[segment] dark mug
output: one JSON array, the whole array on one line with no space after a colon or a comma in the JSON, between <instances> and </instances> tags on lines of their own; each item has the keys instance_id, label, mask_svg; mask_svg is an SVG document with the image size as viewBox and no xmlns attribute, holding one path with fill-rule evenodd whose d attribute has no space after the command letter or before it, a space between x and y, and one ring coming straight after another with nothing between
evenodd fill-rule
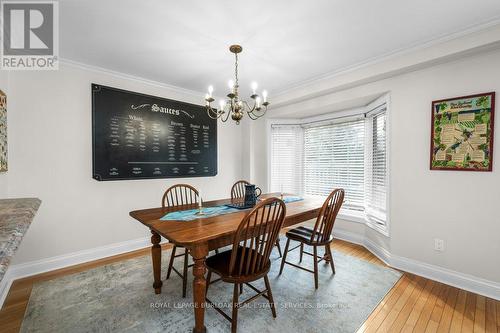
<instances>
[{"instance_id":1,"label":"dark mug","mask_svg":"<svg viewBox=\"0 0 500 333\"><path fill-rule=\"evenodd\" d=\"M257 199L262 193L261 189L255 185L251 184L247 184L246 186L245 184L245 205L248 206L255 206Z\"/></svg>"}]
</instances>

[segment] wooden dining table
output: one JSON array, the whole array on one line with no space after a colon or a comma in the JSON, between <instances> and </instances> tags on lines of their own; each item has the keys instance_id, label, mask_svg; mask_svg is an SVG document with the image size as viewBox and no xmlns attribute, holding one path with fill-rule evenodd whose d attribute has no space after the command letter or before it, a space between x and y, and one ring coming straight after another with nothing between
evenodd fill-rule
<instances>
[{"instance_id":1,"label":"wooden dining table","mask_svg":"<svg viewBox=\"0 0 500 333\"><path fill-rule=\"evenodd\" d=\"M154 280L153 287L156 294L160 294L162 286L161 267L161 236L173 244L187 248L194 261L193 272L193 302L195 321L193 332L197 333L206 332L204 321L206 283L205 276L206 269L205 260L210 251L232 244L234 235L242 219L249 210L244 210L227 214L209 217L201 217L191 221L160 220L164 216L170 212L198 208L193 205L188 206L165 208L155 208L136 210L129 213L132 217L150 229L152 234L151 238L152 246L151 250ZM323 202L320 198L304 198L303 200L292 202L286 204L286 214L283 227L288 227L317 217ZM231 203L231 199L222 199L202 203L204 207L218 206ZM259 198L280 197L279 193L264 194Z\"/></svg>"}]
</instances>

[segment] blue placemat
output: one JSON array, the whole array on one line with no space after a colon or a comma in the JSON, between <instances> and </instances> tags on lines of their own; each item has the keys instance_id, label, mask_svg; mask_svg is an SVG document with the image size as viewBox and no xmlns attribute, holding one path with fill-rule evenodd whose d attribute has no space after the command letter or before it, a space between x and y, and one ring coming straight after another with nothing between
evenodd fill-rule
<instances>
[{"instance_id":1,"label":"blue placemat","mask_svg":"<svg viewBox=\"0 0 500 333\"><path fill-rule=\"evenodd\" d=\"M303 200L303 198L302 197L292 196L285 196L283 199L283 201L286 205L286 203L290 203Z\"/></svg>"},{"instance_id":2,"label":"blue placemat","mask_svg":"<svg viewBox=\"0 0 500 333\"><path fill-rule=\"evenodd\" d=\"M172 212L168 213L159 220L166 221L173 221L171 220L180 221L192 221L201 218L206 218L242 211L242 209L233 208L225 205L220 205L222 206L203 207L203 215L199 215L199 209L194 209L179 211ZM303 198L294 196L287 196L282 199L286 203L290 203L303 200Z\"/></svg>"},{"instance_id":3,"label":"blue placemat","mask_svg":"<svg viewBox=\"0 0 500 333\"><path fill-rule=\"evenodd\" d=\"M225 205L220 205L222 206L203 207L203 215L198 215L199 209L194 209L181 211L177 211L168 213L159 220L166 221L173 220L184 221L190 221L195 220L201 218L206 218L221 215L232 213L240 211L239 209L229 207Z\"/></svg>"}]
</instances>

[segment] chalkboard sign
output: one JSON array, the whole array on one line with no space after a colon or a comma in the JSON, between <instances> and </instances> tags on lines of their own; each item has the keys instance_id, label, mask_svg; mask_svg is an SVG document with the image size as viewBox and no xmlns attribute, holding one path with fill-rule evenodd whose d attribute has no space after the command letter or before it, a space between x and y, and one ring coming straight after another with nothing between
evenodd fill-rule
<instances>
[{"instance_id":1,"label":"chalkboard sign","mask_svg":"<svg viewBox=\"0 0 500 333\"><path fill-rule=\"evenodd\" d=\"M209 117L203 106L146 95L100 85L92 83L93 178L100 181L109 180L144 179L215 176L217 172L217 121Z\"/></svg>"}]
</instances>

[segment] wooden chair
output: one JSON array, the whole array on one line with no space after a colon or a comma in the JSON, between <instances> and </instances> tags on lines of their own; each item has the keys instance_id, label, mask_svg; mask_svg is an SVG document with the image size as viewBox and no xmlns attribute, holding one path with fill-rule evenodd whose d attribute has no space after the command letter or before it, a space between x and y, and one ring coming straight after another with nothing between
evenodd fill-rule
<instances>
[{"instance_id":1,"label":"wooden chair","mask_svg":"<svg viewBox=\"0 0 500 333\"><path fill-rule=\"evenodd\" d=\"M268 198L255 206L242 220L235 234L232 249L213 256L206 259L206 266L208 270L207 279L207 293L211 283L221 280L225 282L234 284L232 308L232 318L221 309L217 307L206 296L206 300L218 312L231 322L231 331L236 333L238 308L262 296L268 300L274 319L277 315L273 299L269 280L267 275L271 266L270 255L284 221L286 206L279 198ZM239 303L240 292L238 288L243 283L256 292L254 296L244 301ZM264 278L265 290L261 291L249 283ZM219 275L220 279L211 281L212 272Z\"/></svg>"},{"instance_id":2,"label":"wooden chair","mask_svg":"<svg viewBox=\"0 0 500 333\"><path fill-rule=\"evenodd\" d=\"M233 200L244 199L245 195L245 185L250 185L250 182L249 182L245 180L240 180L233 184L233 185L231 189L231 200Z\"/></svg>"},{"instance_id":3,"label":"wooden chair","mask_svg":"<svg viewBox=\"0 0 500 333\"><path fill-rule=\"evenodd\" d=\"M281 275L285 264L290 265L314 274L315 288L318 289L318 263L324 260L330 263L333 274L335 274L335 268L330 245L333 240L332 232L335 220L344 198L344 189L335 189L328 197L324 203L317 218L315 225L313 229L302 226L289 230L286 234L287 240L282 260L279 274ZM314 261L314 271L302 267L293 263L286 261L287 253L299 247L300 247L300 257L299 262L302 262L302 258L304 253L312 256ZM317 256L317 246L325 246L325 255L322 257ZM300 242L301 244L289 250L290 239ZM304 244L313 247L313 253L304 251Z\"/></svg>"},{"instance_id":4,"label":"wooden chair","mask_svg":"<svg viewBox=\"0 0 500 333\"><path fill-rule=\"evenodd\" d=\"M231 189L231 200L234 201L243 201L245 196L245 185L250 185L250 182L249 182L245 180L240 180L233 184L233 185ZM280 259L282 256L282 252L280 244L280 240L279 235L276 241L276 245L278 249Z\"/></svg>"},{"instance_id":5,"label":"wooden chair","mask_svg":"<svg viewBox=\"0 0 500 333\"><path fill-rule=\"evenodd\" d=\"M187 184L178 184L172 186L165 191L162 200L162 208L187 206L197 205L199 201L199 192L193 187ZM183 248L174 244L169 262L166 280L169 279L172 270L183 279L183 288L182 297L186 297L187 277L188 268L194 265L188 265L188 250L184 248L184 253L176 255L177 248ZM184 264L182 273L179 272L173 265L175 258L179 257L184 256Z\"/></svg>"}]
</instances>

